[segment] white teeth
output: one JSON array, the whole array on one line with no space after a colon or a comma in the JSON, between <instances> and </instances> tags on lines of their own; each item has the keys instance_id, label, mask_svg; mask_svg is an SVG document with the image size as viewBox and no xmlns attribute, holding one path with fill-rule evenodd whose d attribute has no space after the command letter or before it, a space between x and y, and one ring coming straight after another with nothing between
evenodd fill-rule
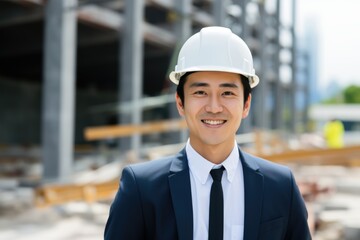
<instances>
[{"instance_id":1,"label":"white teeth","mask_svg":"<svg viewBox=\"0 0 360 240\"><path fill-rule=\"evenodd\" d=\"M219 125L224 123L226 121L220 120L203 120L204 123L211 125Z\"/></svg>"}]
</instances>

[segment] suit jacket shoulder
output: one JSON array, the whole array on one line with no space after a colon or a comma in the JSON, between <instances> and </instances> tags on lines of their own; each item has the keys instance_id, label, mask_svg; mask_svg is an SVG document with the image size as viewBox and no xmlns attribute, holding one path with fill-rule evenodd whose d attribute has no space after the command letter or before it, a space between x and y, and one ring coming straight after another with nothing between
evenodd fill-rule
<instances>
[{"instance_id":1,"label":"suit jacket shoulder","mask_svg":"<svg viewBox=\"0 0 360 240\"><path fill-rule=\"evenodd\" d=\"M186 220L192 216L190 183L186 157L183 151L177 155L147 162L129 165L123 169L121 179L119 190L112 204L104 235L106 240L125 239L141 240L150 239L164 240L171 239L176 239L184 233L188 234L189 231L178 231L180 225L184 223L190 226L192 235L192 221L186 221L178 222L176 217L179 215L176 211L180 211L180 215L186 217ZM175 208L173 204L178 204L182 208ZM187 209L188 215L184 215L184 209ZM189 239L186 235L180 239ZM176 177L172 177L175 173L179 173Z\"/></svg>"}]
</instances>

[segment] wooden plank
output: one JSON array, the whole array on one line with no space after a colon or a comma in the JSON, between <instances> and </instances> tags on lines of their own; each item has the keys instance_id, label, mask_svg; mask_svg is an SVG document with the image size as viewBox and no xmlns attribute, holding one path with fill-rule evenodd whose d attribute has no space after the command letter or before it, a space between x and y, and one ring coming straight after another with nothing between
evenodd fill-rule
<instances>
[{"instance_id":1,"label":"wooden plank","mask_svg":"<svg viewBox=\"0 0 360 240\"><path fill-rule=\"evenodd\" d=\"M114 196L119 187L119 181L117 180L100 183L96 183L79 185L75 184L59 185L48 185L36 188L35 191L35 206L40 207L45 207L49 206L62 204L74 201L83 201L89 203L104 200L108 200L113 199Z\"/></svg>"},{"instance_id":2,"label":"wooden plank","mask_svg":"<svg viewBox=\"0 0 360 240\"><path fill-rule=\"evenodd\" d=\"M117 125L109 126L93 127L89 127L85 129L85 140L96 140L121 137L130 136L134 134L145 134L161 132L172 131L177 131L183 129L187 127L185 120L164 120L166 121L161 121L146 123L139 125Z\"/></svg>"},{"instance_id":3,"label":"wooden plank","mask_svg":"<svg viewBox=\"0 0 360 240\"><path fill-rule=\"evenodd\" d=\"M337 149L316 149L298 150L286 151L281 153L265 154L260 154L259 156L271 161L278 162L296 162L306 164L325 164L348 165L354 165L358 164L356 160L355 161L356 157L360 156L360 145L354 146L349 146Z\"/></svg>"}]
</instances>

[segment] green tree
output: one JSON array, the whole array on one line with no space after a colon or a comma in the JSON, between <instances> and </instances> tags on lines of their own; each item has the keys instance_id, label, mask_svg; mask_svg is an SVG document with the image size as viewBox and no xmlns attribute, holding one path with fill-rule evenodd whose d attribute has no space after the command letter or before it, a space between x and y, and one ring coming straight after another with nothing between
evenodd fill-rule
<instances>
[{"instance_id":1,"label":"green tree","mask_svg":"<svg viewBox=\"0 0 360 240\"><path fill-rule=\"evenodd\" d=\"M346 88L345 88L343 92L344 102L347 103L360 103L360 86L352 85L351 85Z\"/></svg>"}]
</instances>

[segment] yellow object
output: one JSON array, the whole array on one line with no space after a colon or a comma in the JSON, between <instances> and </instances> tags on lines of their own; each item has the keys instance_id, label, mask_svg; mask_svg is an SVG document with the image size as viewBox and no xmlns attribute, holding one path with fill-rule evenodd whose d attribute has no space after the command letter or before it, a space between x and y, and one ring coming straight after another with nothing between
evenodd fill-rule
<instances>
[{"instance_id":1,"label":"yellow object","mask_svg":"<svg viewBox=\"0 0 360 240\"><path fill-rule=\"evenodd\" d=\"M344 134L344 127L342 122L338 120L332 120L325 124L324 131L324 135L326 142L327 146L330 148L340 148L344 146L343 136Z\"/></svg>"}]
</instances>

